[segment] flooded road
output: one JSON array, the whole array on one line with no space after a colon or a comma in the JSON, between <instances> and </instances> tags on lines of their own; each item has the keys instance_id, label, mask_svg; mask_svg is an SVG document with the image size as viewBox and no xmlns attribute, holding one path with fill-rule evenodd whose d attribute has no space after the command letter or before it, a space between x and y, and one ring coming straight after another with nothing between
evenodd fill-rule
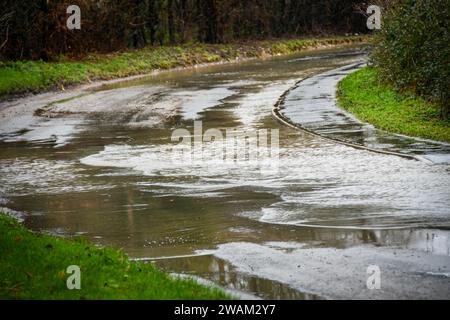
<instances>
[{"instance_id":1,"label":"flooded road","mask_svg":"<svg viewBox=\"0 0 450 320\"><path fill-rule=\"evenodd\" d=\"M337 87L340 81L350 74L355 72L366 65L365 63L356 63L318 74L302 80L284 94L274 109L274 116L285 124L338 143L380 153L396 155L411 159L428 162L432 164L450 164L450 143L439 142L397 134L378 129L372 125L357 118L352 114L339 107L337 100Z\"/></svg>"},{"instance_id":2,"label":"flooded road","mask_svg":"<svg viewBox=\"0 0 450 320\"><path fill-rule=\"evenodd\" d=\"M358 48L305 53L287 57L163 73L143 79L110 85L74 96L53 100L42 97L43 104L31 113L13 111L27 106L3 107L0 116L0 206L23 217L27 227L69 237L81 236L100 244L123 248L131 257L152 261L168 272L187 274L210 280L219 285L262 298L285 299L360 298L450 298L450 165L437 165L359 150L320 139L284 126L272 118L271 111L281 95L303 78L342 66L363 61L365 57ZM266 175L251 166L225 166L213 156L195 164L173 161L171 136L175 129L182 128L194 133L194 120L202 121L204 130L234 128L241 130L280 129L279 171ZM367 290L367 268L371 265L379 265L384 279L382 290Z\"/></svg>"}]
</instances>

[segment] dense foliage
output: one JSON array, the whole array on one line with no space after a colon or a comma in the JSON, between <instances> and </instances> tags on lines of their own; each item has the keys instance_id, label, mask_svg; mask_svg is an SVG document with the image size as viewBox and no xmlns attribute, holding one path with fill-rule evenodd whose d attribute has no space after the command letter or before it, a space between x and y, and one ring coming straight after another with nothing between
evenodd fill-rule
<instances>
[{"instance_id":1,"label":"dense foliage","mask_svg":"<svg viewBox=\"0 0 450 320\"><path fill-rule=\"evenodd\" d=\"M380 74L384 81L394 85L399 90L412 92L438 102L441 106L442 117L447 118L449 114L450 96L450 0L400 0L394 2L384 14L383 19L383 27L376 37L373 56L374 62L379 68Z\"/></svg>"},{"instance_id":2,"label":"dense foliage","mask_svg":"<svg viewBox=\"0 0 450 320\"><path fill-rule=\"evenodd\" d=\"M241 39L258 39L272 37L312 35L332 35L365 31L365 19L356 8L363 0L177 0L20 0L1 0L0 11L0 56L9 59L50 59L61 54L77 55L92 51L113 51L128 47L140 47L150 44L158 45L191 42L224 43ZM66 26L67 6L77 4L81 9L81 30L69 31Z\"/></svg>"}]
</instances>

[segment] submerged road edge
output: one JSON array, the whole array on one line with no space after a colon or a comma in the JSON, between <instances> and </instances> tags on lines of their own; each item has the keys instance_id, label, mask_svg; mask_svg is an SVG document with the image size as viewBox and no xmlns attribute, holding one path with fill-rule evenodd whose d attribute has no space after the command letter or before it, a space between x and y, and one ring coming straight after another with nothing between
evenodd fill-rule
<instances>
[{"instance_id":1,"label":"submerged road edge","mask_svg":"<svg viewBox=\"0 0 450 320\"><path fill-rule=\"evenodd\" d=\"M376 153L401 157L405 159L412 160L420 161L429 164L433 164L433 162L429 160L419 156L410 155L396 152L377 149L371 148L366 146L327 136L308 129L297 123L292 122L290 119L281 114L282 106L288 94L292 91L296 89L301 86L304 81L318 75L312 75L299 80L296 84L281 95L277 102L274 106L272 110L272 116L279 122L293 129L298 130L313 136L318 137L324 140L354 148L359 150L363 150ZM347 68L353 66L358 68L363 66L365 63L358 63L345 66L343 66ZM337 91L337 86L333 88ZM334 70L341 69L339 68Z\"/></svg>"}]
</instances>

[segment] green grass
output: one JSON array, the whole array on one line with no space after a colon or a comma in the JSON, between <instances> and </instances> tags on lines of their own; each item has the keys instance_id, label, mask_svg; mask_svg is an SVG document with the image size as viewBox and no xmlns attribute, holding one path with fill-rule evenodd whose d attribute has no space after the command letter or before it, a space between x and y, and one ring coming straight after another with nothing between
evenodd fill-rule
<instances>
[{"instance_id":1,"label":"green grass","mask_svg":"<svg viewBox=\"0 0 450 320\"><path fill-rule=\"evenodd\" d=\"M0 96L29 92L37 92L54 88L62 88L67 85L96 80L105 80L147 73L159 69L167 69L177 67L191 66L197 64L233 60L239 58L263 57L269 55L289 54L303 50L322 46L366 42L368 37L360 36L331 38L257 41L229 44L210 45L202 44L194 44L170 47L152 47L109 54L91 54L80 60L75 60L63 57L57 62L48 63L41 61L13 61L0 62Z\"/></svg>"},{"instance_id":2,"label":"green grass","mask_svg":"<svg viewBox=\"0 0 450 320\"><path fill-rule=\"evenodd\" d=\"M438 105L416 96L407 94L402 94L395 91L392 87L382 84L379 80L377 69L366 67L350 75L340 82L338 92L338 98L340 106L354 114L359 118L368 122L383 130L412 136L441 141L450 142L450 120L443 120L440 116L440 109Z\"/></svg>"},{"instance_id":3,"label":"green grass","mask_svg":"<svg viewBox=\"0 0 450 320\"><path fill-rule=\"evenodd\" d=\"M126 299L137 299L141 300L150 299L162 300L171 299L228 299L232 298L218 289L202 286L192 280L175 279L163 272L158 270L151 264L146 264L139 262L131 262L125 254L120 251L109 248L99 248L84 241L71 241L47 235L33 233L11 218L0 213L0 299ZM70 275L65 272L69 265L79 265L81 272L81 290L67 290L66 280Z\"/></svg>"}]
</instances>

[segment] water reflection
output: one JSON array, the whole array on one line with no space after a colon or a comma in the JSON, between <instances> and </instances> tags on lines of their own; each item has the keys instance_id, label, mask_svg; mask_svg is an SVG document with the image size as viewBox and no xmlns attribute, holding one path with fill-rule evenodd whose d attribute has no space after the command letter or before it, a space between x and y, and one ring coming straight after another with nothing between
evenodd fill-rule
<instances>
[{"instance_id":1,"label":"water reflection","mask_svg":"<svg viewBox=\"0 0 450 320\"><path fill-rule=\"evenodd\" d=\"M321 298L318 295L303 293L289 287L289 285L261 278L253 277L250 275L238 272L228 263L211 255L194 257L178 259L157 260L153 262L160 268L169 272L188 274L210 280L226 288L236 291L249 293L261 298L266 299L277 300L281 299L288 300L316 300Z\"/></svg>"},{"instance_id":2,"label":"water reflection","mask_svg":"<svg viewBox=\"0 0 450 320\"><path fill-rule=\"evenodd\" d=\"M411 231L410 235L408 239L407 247L412 249L416 249L428 252L429 253L439 255L445 255L450 256L450 231L446 230L434 230L425 229L421 230L417 230Z\"/></svg>"}]
</instances>

